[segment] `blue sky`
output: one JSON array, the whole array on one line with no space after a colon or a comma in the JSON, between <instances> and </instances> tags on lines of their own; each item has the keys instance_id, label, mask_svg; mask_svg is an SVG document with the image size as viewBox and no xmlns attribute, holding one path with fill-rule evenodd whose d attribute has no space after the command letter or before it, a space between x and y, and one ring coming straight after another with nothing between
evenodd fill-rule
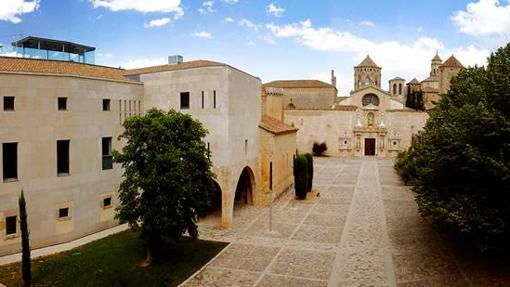
<instances>
[{"instance_id":1,"label":"blue sky","mask_svg":"<svg viewBox=\"0 0 510 287\"><path fill-rule=\"evenodd\" d=\"M329 81L329 71L334 68L338 76L338 89L344 96L351 90L353 67L368 53L383 69L383 81L398 76L411 80L414 76L421 80L428 76L431 59L437 49L444 60L453 53L466 65L483 64L489 52L510 40L510 2L506 0L434 0L428 1L378 0L368 1L226 0L203 1L155 0L0 0L0 42L6 46L19 34L61 39L97 47L96 64L129 68L164 63L168 55L181 54L185 60L206 59L225 62L260 77L264 82L277 79L296 79L315 78Z\"/></svg>"}]
</instances>

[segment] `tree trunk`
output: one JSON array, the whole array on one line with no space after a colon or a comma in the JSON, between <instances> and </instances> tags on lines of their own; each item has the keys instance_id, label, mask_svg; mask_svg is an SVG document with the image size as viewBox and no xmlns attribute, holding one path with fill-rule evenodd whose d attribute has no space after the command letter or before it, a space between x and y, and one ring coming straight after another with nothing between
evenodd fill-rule
<instances>
[{"instance_id":1,"label":"tree trunk","mask_svg":"<svg viewBox=\"0 0 510 287\"><path fill-rule=\"evenodd\" d=\"M153 252L152 241L153 240L149 239L147 241L147 248L146 259L142 262L141 267L148 267L152 265L153 261Z\"/></svg>"}]
</instances>

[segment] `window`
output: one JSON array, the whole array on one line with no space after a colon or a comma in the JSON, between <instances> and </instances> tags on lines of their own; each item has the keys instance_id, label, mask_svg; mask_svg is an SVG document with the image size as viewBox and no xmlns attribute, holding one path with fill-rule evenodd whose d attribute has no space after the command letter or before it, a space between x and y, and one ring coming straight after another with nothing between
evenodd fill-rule
<instances>
[{"instance_id":1,"label":"window","mask_svg":"<svg viewBox=\"0 0 510 287\"><path fill-rule=\"evenodd\" d=\"M247 155L248 149L248 141L249 140L245 139L244 147L245 151L245 155Z\"/></svg>"},{"instance_id":2,"label":"window","mask_svg":"<svg viewBox=\"0 0 510 287\"><path fill-rule=\"evenodd\" d=\"M70 173L69 162L69 151L70 141L68 140L58 140L57 143L57 175L67 175Z\"/></svg>"},{"instance_id":3,"label":"window","mask_svg":"<svg viewBox=\"0 0 510 287\"><path fill-rule=\"evenodd\" d=\"M403 94L402 93L402 85L403 84L399 83L399 95Z\"/></svg>"},{"instance_id":4,"label":"window","mask_svg":"<svg viewBox=\"0 0 510 287\"><path fill-rule=\"evenodd\" d=\"M63 208L59 208L58 212L58 216L60 219L69 217L69 208L67 207Z\"/></svg>"},{"instance_id":5,"label":"window","mask_svg":"<svg viewBox=\"0 0 510 287\"><path fill-rule=\"evenodd\" d=\"M6 230L6 235L13 235L17 234L17 216L9 216L5 218Z\"/></svg>"},{"instance_id":6,"label":"window","mask_svg":"<svg viewBox=\"0 0 510 287\"><path fill-rule=\"evenodd\" d=\"M393 94L395 95L397 91L397 87L395 82L393 85Z\"/></svg>"},{"instance_id":7,"label":"window","mask_svg":"<svg viewBox=\"0 0 510 287\"><path fill-rule=\"evenodd\" d=\"M269 189L272 190L273 188L273 164L274 163L270 162L270 167L269 165L270 173L269 171L270 176L269 181Z\"/></svg>"},{"instance_id":8,"label":"window","mask_svg":"<svg viewBox=\"0 0 510 287\"><path fill-rule=\"evenodd\" d=\"M184 92L180 93L180 108L183 109L189 109L190 107L190 93L188 92Z\"/></svg>"},{"instance_id":9,"label":"window","mask_svg":"<svg viewBox=\"0 0 510 287\"><path fill-rule=\"evenodd\" d=\"M109 111L111 110L110 107L111 100L109 99L103 99L102 103L103 109L103 111Z\"/></svg>"},{"instance_id":10,"label":"window","mask_svg":"<svg viewBox=\"0 0 510 287\"><path fill-rule=\"evenodd\" d=\"M108 197L104 197L102 202L102 206L103 208L107 208L112 207L112 197L110 196L106 196Z\"/></svg>"},{"instance_id":11,"label":"window","mask_svg":"<svg viewBox=\"0 0 510 287\"><path fill-rule=\"evenodd\" d=\"M15 110L14 106L15 98L11 96L8 96L4 97L4 111L13 111Z\"/></svg>"},{"instance_id":12,"label":"window","mask_svg":"<svg viewBox=\"0 0 510 287\"><path fill-rule=\"evenodd\" d=\"M204 91L202 91L201 94L201 108L204 109Z\"/></svg>"},{"instance_id":13,"label":"window","mask_svg":"<svg viewBox=\"0 0 510 287\"><path fill-rule=\"evenodd\" d=\"M111 152L112 137L105 137L103 138L102 139L102 169L104 170L108 170L113 168L113 160Z\"/></svg>"},{"instance_id":14,"label":"window","mask_svg":"<svg viewBox=\"0 0 510 287\"><path fill-rule=\"evenodd\" d=\"M65 97L58 97L58 110L60 111L67 110L67 98Z\"/></svg>"},{"instance_id":15,"label":"window","mask_svg":"<svg viewBox=\"0 0 510 287\"><path fill-rule=\"evenodd\" d=\"M3 171L3 181L9 181L16 180L18 176L17 173L17 143L3 143L2 146Z\"/></svg>"},{"instance_id":16,"label":"window","mask_svg":"<svg viewBox=\"0 0 510 287\"><path fill-rule=\"evenodd\" d=\"M362 101L362 105L365 106L369 105L371 104L375 106L379 106L379 98L374 94L367 94L363 96Z\"/></svg>"},{"instance_id":17,"label":"window","mask_svg":"<svg viewBox=\"0 0 510 287\"><path fill-rule=\"evenodd\" d=\"M214 90L213 93L213 107L215 110L217 106L216 103L216 90Z\"/></svg>"}]
</instances>

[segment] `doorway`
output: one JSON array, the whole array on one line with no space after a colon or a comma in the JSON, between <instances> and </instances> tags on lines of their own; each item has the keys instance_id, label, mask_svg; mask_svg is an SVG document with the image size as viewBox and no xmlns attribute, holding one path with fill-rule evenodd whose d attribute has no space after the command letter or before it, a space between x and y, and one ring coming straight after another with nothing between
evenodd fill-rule
<instances>
[{"instance_id":1,"label":"doorway","mask_svg":"<svg viewBox=\"0 0 510 287\"><path fill-rule=\"evenodd\" d=\"M364 143L365 151L365 156L375 156L376 148L376 139L374 138L366 138Z\"/></svg>"}]
</instances>

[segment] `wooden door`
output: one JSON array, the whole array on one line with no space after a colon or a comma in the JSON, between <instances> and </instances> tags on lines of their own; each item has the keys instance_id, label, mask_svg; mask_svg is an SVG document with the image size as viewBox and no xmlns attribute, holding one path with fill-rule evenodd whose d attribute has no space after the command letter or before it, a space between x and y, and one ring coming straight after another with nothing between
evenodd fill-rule
<instances>
[{"instance_id":1,"label":"wooden door","mask_svg":"<svg viewBox=\"0 0 510 287\"><path fill-rule=\"evenodd\" d=\"M366 138L365 141L365 155L368 156L375 156L376 146L376 139L374 138Z\"/></svg>"}]
</instances>

